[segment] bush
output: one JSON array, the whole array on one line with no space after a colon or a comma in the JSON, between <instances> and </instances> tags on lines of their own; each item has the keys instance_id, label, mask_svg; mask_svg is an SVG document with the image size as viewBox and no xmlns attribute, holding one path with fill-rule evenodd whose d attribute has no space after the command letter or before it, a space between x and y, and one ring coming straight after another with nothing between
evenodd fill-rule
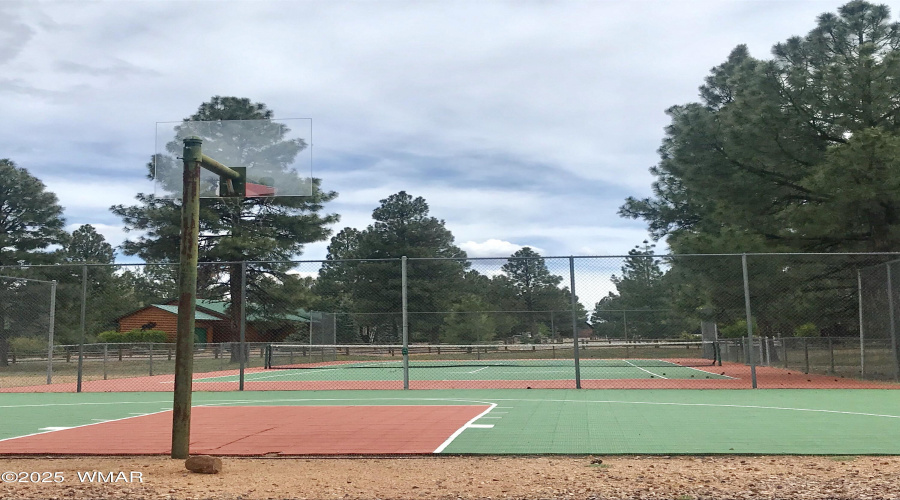
<instances>
[{"instance_id":1,"label":"bush","mask_svg":"<svg viewBox=\"0 0 900 500\"><path fill-rule=\"evenodd\" d=\"M678 337L678 340L683 341L697 341L702 340L701 334L697 334L688 332L681 332Z\"/></svg>"},{"instance_id":2,"label":"bush","mask_svg":"<svg viewBox=\"0 0 900 500\"><path fill-rule=\"evenodd\" d=\"M794 330L794 337L817 337L821 335L818 328L815 324L810 322L799 326Z\"/></svg>"},{"instance_id":3,"label":"bush","mask_svg":"<svg viewBox=\"0 0 900 500\"><path fill-rule=\"evenodd\" d=\"M16 337L9 340L10 346L15 353L26 353L43 352L48 349L48 340L35 338L23 337Z\"/></svg>"},{"instance_id":4,"label":"bush","mask_svg":"<svg viewBox=\"0 0 900 500\"><path fill-rule=\"evenodd\" d=\"M726 326L719 329L719 336L723 338L739 338L747 335L747 322L744 320L739 320L734 323ZM753 325L753 329L756 333L756 325L754 320Z\"/></svg>"},{"instance_id":5,"label":"bush","mask_svg":"<svg viewBox=\"0 0 900 500\"><path fill-rule=\"evenodd\" d=\"M101 332L98 336L99 342L112 343L161 343L168 342L168 336L165 331L155 330L145 330L136 329L125 332L109 331Z\"/></svg>"}]
</instances>

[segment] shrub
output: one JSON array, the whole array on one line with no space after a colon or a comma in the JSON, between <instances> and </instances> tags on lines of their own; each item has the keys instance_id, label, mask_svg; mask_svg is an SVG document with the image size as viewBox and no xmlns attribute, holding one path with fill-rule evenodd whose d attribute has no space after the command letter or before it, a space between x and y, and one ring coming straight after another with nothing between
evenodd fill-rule
<instances>
[{"instance_id":1,"label":"shrub","mask_svg":"<svg viewBox=\"0 0 900 500\"><path fill-rule=\"evenodd\" d=\"M165 331L155 330L145 330L135 329L125 332L109 331L101 332L98 336L99 342L112 343L146 343L150 342L157 343L161 343L168 342L168 336Z\"/></svg>"},{"instance_id":2,"label":"shrub","mask_svg":"<svg viewBox=\"0 0 900 500\"><path fill-rule=\"evenodd\" d=\"M816 337L821 336L818 327L813 323L809 322L799 326L794 330L794 337Z\"/></svg>"},{"instance_id":3,"label":"shrub","mask_svg":"<svg viewBox=\"0 0 900 500\"><path fill-rule=\"evenodd\" d=\"M683 341L697 341L702 340L701 334L697 334L689 332L681 332L678 337L678 340Z\"/></svg>"},{"instance_id":4,"label":"shrub","mask_svg":"<svg viewBox=\"0 0 900 500\"><path fill-rule=\"evenodd\" d=\"M46 339L42 339L25 337L16 337L9 340L12 350L18 353L25 353L42 352L48 350L48 342Z\"/></svg>"},{"instance_id":5,"label":"shrub","mask_svg":"<svg viewBox=\"0 0 900 500\"><path fill-rule=\"evenodd\" d=\"M739 338L747 335L747 322L744 320L739 320L734 323L726 326L719 329L719 336L723 338ZM754 333L756 330L756 325L754 320L753 325Z\"/></svg>"}]
</instances>

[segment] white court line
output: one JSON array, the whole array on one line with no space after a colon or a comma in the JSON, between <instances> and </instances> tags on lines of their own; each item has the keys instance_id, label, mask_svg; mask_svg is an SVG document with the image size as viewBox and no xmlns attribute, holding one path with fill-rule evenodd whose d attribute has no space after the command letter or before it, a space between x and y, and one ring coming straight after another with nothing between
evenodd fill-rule
<instances>
[{"instance_id":1,"label":"white court line","mask_svg":"<svg viewBox=\"0 0 900 500\"><path fill-rule=\"evenodd\" d=\"M460 372L470 374L476 373L486 369L490 367L486 366L484 367L473 371L465 372Z\"/></svg>"},{"instance_id":2,"label":"white court line","mask_svg":"<svg viewBox=\"0 0 900 500\"><path fill-rule=\"evenodd\" d=\"M69 429L72 427L47 427L38 429L40 431L48 432L52 431L56 431Z\"/></svg>"},{"instance_id":3,"label":"white court line","mask_svg":"<svg viewBox=\"0 0 900 500\"><path fill-rule=\"evenodd\" d=\"M562 373L574 373L574 366L573 368L564 370L538 370L536 369L524 371L504 371L503 374L521 374L525 373L534 374Z\"/></svg>"},{"instance_id":4,"label":"white court line","mask_svg":"<svg viewBox=\"0 0 900 500\"><path fill-rule=\"evenodd\" d=\"M148 404L171 403L171 401L125 401L121 402L90 402L68 403L57 403L35 404L5 405L0 405L0 408L14 408L37 407L69 406L109 405L132 404Z\"/></svg>"},{"instance_id":5,"label":"white court line","mask_svg":"<svg viewBox=\"0 0 900 500\"><path fill-rule=\"evenodd\" d=\"M664 379L668 379L668 378L658 374L652 372L643 368L633 364L630 360L624 360L626 363L633 367L643 371L657 377Z\"/></svg>"},{"instance_id":6,"label":"white court line","mask_svg":"<svg viewBox=\"0 0 900 500\"><path fill-rule=\"evenodd\" d=\"M116 419L109 420L65 428L58 428L58 430L72 429L85 427L103 424L103 423L119 421L150 415L161 413L164 411L160 411L158 412L153 412L141 415L138 415ZM37 432L29 434L0 439L0 442L13 440L16 439L33 436L41 434L45 434L47 432ZM51 432L57 432L55 431L48 431ZM172 411L170 410L164 410L167 411Z\"/></svg>"},{"instance_id":7,"label":"white court line","mask_svg":"<svg viewBox=\"0 0 900 500\"><path fill-rule=\"evenodd\" d=\"M859 416L867 416L900 419L900 415L895 415L820 409L816 409L754 405L723 404L711 403L688 403L666 402L630 401L606 400L589 401L583 400L532 399L501 399L496 401L558 402L567 403L575 403L624 404L647 405L678 406L715 407L728 408L751 409L762 409L790 411L822 413L841 414Z\"/></svg>"},{"instance_id":8,"label":"white court line","mask_svg":"<svg viewBox=\"0 0 900 500\"><path fill-rule=\"evenodd\" d=\"M245 382L251 382L263 379L295 375L299 373L304 373L304 371L311 373L316 372L339 370L336 368L320 368L320 369L296 370L284 370L284 373L261 376L252 376L259 372L250 373L245 375ZM228 383L234 383L240 380L236 378L232 380L214 380L217 379L228 377L238 377L237 375L224 375L226 376L209 377L194 379L193 382L198 382L213 383L217 382ZM173 381L160 382L160 383L173 384Z\"/></svg>"},{"instance_id":9,"label":"white court line","mask_svg":"<svg viewBox=\"0 0 900 500\"><path fill-rule=\"evenodd\" d=\"M448 446L467 428L473 427L479 424L473 424L477 420L488 413L497 406L495 403L491 403L489 408L473 418L465 424L458 429L433 452L434 454L440 453Z\"/></svg>"},{"instance_id":10,"label":"white court line","mask_svg":"<svg viewBox=\"0 0 900 500\"><path fill-rule=\"evenodd\" d=\"M738 377L733 377L701 369L693 367L689 367L680 365L675 365L682 368L686 368L700 372L707 375L713 375L718 378L722 378L736 380ZM712 364L708 366L713 366Z\"/></svg>"},{"instance_id":11,"label":"white court line","mask_svg":"<svg viewBox=\"0 0 900 500\"><path fill-rule=\"evenodd\" d=\"M669 364L667 366L671 365L673 367L683 368L692 370L697 371L706 375L713 375L717 377L717 378L736 379L736 377L733 377L716 373L699 368L681 365L663 360L659 360ZM715 367L715 365L707 365L705 366Z\"/></svg>"},{"instance_id":12,"label":"white court line","mask_svg":"<svg viewBox=\"0 0 900 500\"><path fill-rule=\"evenodd\" d=\"M224 400L217 402L222 405L242 402L265 403L290 402L329 402L348 401L353 402L370 401L374 402L385 401L427 401L454 402L486 405L490 405L492 409L512 409L516 407L500 406L501 404L515 402L539 402L593 404L624 404L647 405L737 408L826 413L889 418L900 419L900 415L894 415L833 410L782 407L755 405L724 404L712 403L690 403L639 401L599 400L594 401L584 400L558 399L530 399L492 398L494 401L486 401L457 398L421 398L395 397L381 398L374 397L370 398L287 398L252 400ZM371 406L371 404L352 404L346 406ZM482 414L486 414L489 410Z\"/></svg>"}]
</instances>

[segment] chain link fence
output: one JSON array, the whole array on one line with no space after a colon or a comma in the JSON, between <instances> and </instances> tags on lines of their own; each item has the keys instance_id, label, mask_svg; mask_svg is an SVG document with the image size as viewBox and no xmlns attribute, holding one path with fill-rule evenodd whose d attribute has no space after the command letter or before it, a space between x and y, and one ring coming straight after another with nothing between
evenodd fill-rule
<instances>
[{"instance_id":1,"label":"chain link fence","mask_svg":"<svg viewBox=\"0 0 900 500\"><path fill-rule=\"evenodd\" d=\"M206 263L199 265L194 333L194 390L400 389L462 388L612 388L893 387L900 374L897 335L900 319L900 262L885 254L759 254L658 256L635 253L618 257L537 257L482 259L413 258L345 261ZM67 265L0 268L0 392L72 391L168 391L173 388L177 266L169 264L123 265Z\"/></svg>"}]
</instances>

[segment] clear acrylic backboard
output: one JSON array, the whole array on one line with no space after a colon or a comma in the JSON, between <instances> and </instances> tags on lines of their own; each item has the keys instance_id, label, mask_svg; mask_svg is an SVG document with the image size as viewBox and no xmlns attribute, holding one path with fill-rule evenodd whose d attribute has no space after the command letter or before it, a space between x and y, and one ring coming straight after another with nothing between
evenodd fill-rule
<instances>
[{"instance_id":1,"label":"clear acrylic backboard","mask_svg":"<svg viewBox=\"0 0 900 500\"><path fill-rule=\"evenodd\" d=\"M311 119L273 119L265 120L201 121L157 122L156 127L156 145L153 160L155 195L159 198L182 198L183 164L181 158L184 138L195 136L201 137L203 154L229 167L246 167L248 186L246 197L273 196L308 196L312 195ZM206 198L219 198L219 176L201 168L200 196Z\"/></svg>"}]
</instances>

